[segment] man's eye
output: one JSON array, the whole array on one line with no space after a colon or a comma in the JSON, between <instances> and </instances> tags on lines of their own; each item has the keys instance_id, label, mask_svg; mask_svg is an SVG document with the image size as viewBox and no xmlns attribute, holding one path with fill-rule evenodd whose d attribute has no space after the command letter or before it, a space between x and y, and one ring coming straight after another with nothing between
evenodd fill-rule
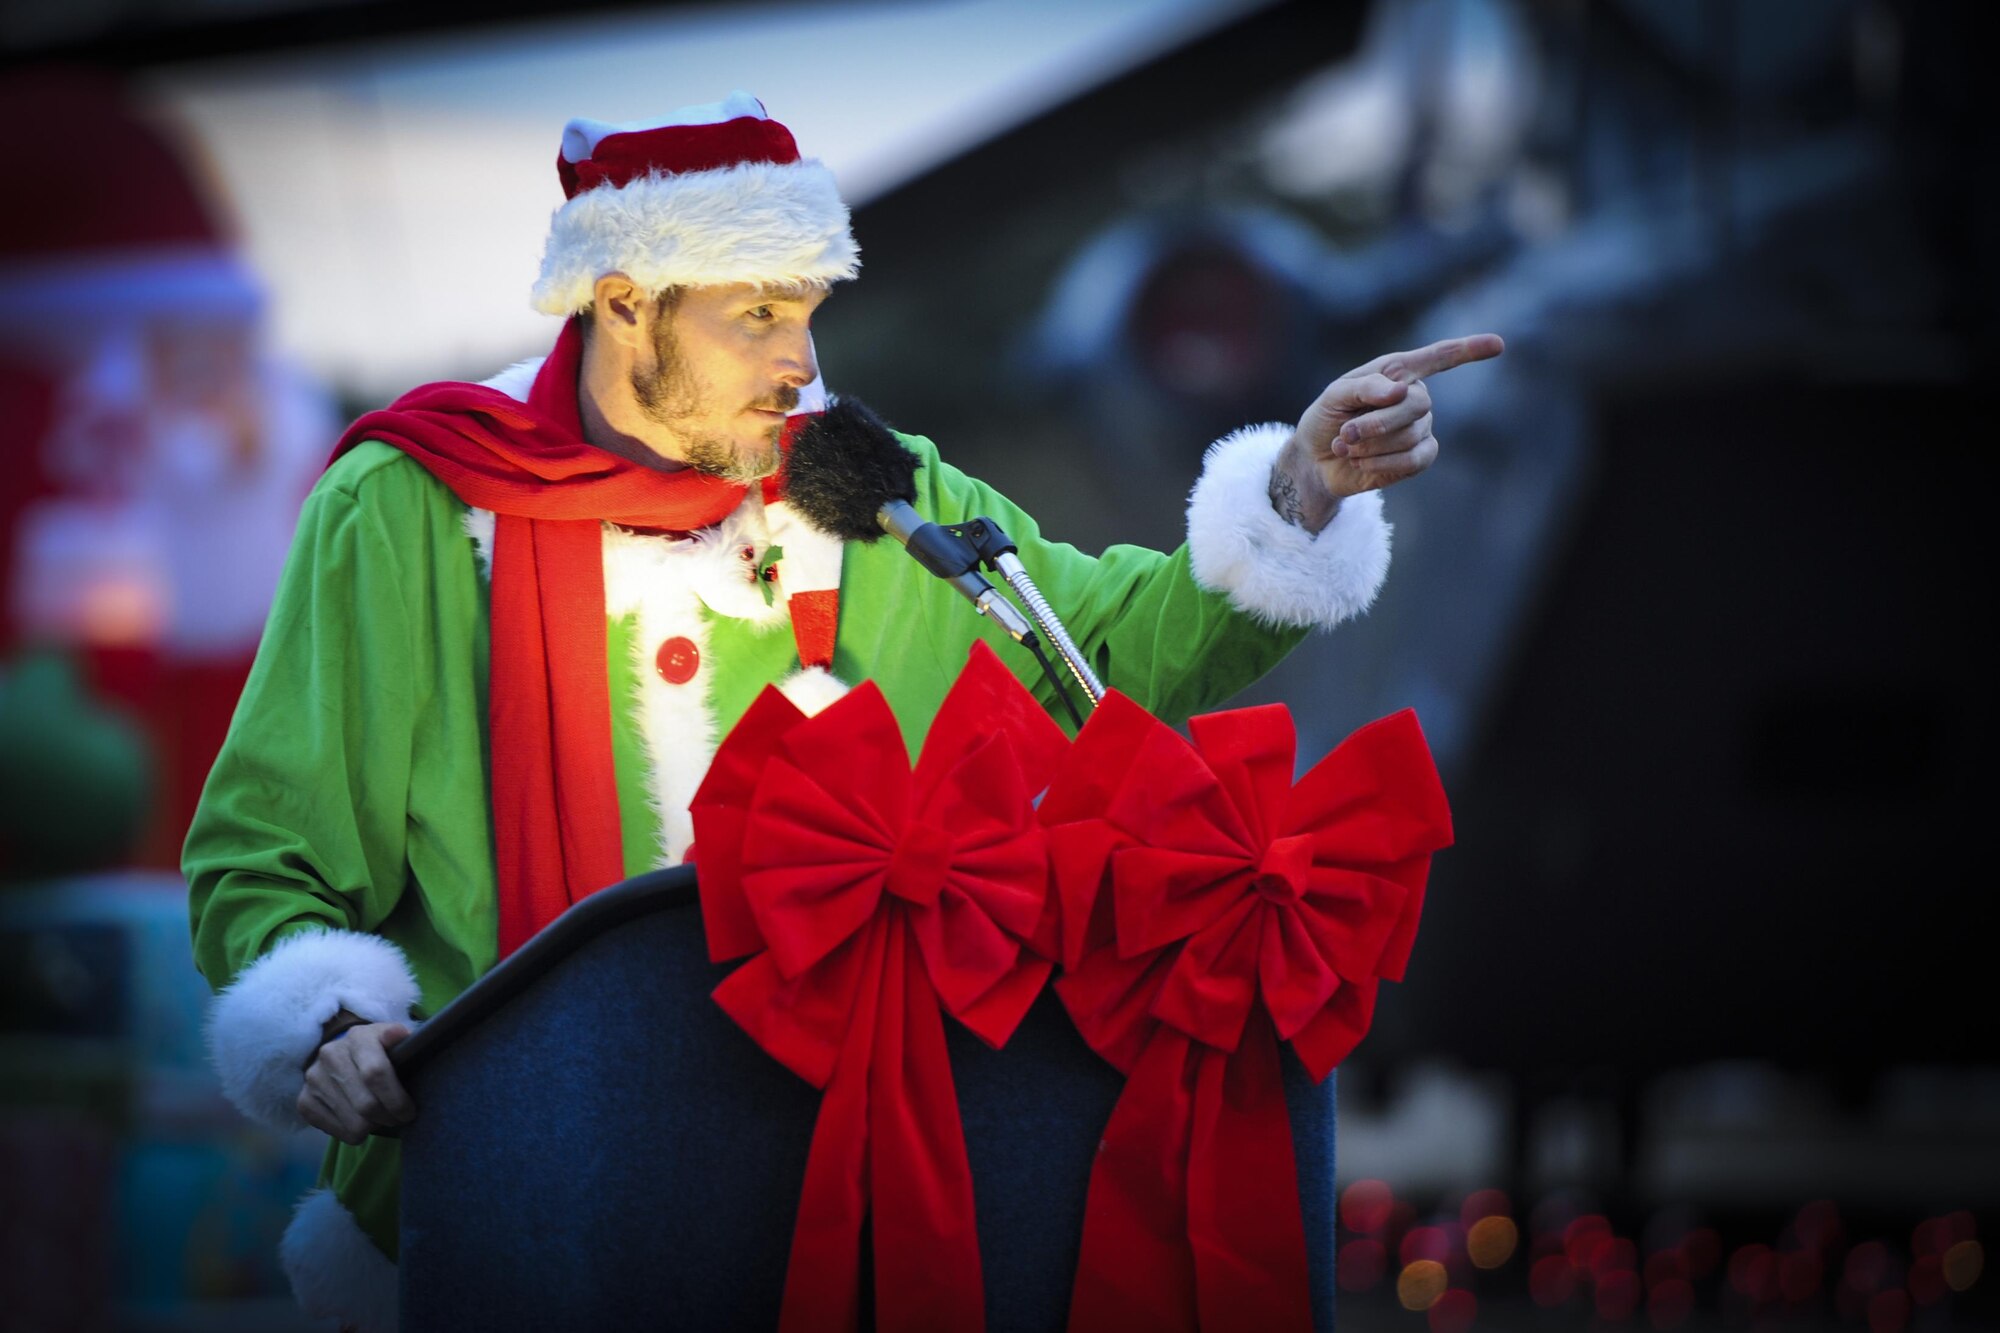
<instances>
[{"instance_id":1,"label":"man's eye","mask_svg":"<svg viewBox=\"0 0 2000 1333\"><path fill-rule=\"evenodd\" d=\"M775 313L769 305L755 307L748 312L751 318L761 321L766 321L775 317Z\"/></svg>"}]
</instances>

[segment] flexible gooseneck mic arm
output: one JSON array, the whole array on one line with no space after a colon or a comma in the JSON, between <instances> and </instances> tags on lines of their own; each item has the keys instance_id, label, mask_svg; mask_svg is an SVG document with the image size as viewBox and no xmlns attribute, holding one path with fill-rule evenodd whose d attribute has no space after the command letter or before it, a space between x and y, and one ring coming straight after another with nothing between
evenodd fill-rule
<instances>
[{"instance_id":1,"label":"flexible gooseneck mic arm","mask_svg":"<svg viewBox=\"0 0 2000 1333\"><path fill-rule=\"evenodd\" d=\"M990 519L981 517L956 526L954 530L977 552L979 558L1005 578L1044 635L1054 647L1095 708L1106 690L1087 661L1027 572L1017 553L1018 548L1001 528Z\"/></svg>"}]
</instances>

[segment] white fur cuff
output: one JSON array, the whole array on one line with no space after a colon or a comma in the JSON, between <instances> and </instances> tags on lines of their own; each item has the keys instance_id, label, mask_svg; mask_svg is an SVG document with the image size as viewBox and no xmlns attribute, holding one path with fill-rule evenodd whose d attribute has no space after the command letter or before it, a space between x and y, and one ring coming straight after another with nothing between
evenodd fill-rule
<instances>
[{"instance_id":1,"label":"white fur cuff","mask_svg":"<svg viewBox=\"0 0 2000 1333\"><path fill-rule=\"evenodd\" d=\"M1331 523L1316 535L1284 520L1273 510L1268 491L1273 462L1293 431L1287 424L1245 427L1211 446L1188 504L1188 538L1193 576L1202 588L1226 594L1235 609L1271 624L1328 628L1367 609L1383 584L1389 563L1391 526L1383 519L1381 495L1372 491L1344 499Z\"/></svg>"},{"instance_id":2,"label":"white fur cuff","mask_svg":"<svg viewBox=\"0 0 2000 1333\"><path fill-rule=\"evenodd\" d=\"M280 1243L279 1258L303 1313L315 1319L335 1319L360 1333L398 1333L400 1300L397 1268L374 1244L331 1190L322 1188L305 1195Z\"/></svg>"},{"instance_id":3,"label":"white fur cuff","mask_svg":"<svg viewBox=\"0 0 2000 1333\"><path fill-rule=\"evenodd\" d=\"M285 1132L306 1127L295 1108L306 1068L319 1044L324 1024L343 1008L371 1022L409 1022L409 1010L419 999L419 989L400 950L385 939L346 930L300 932L284 939L244 970L214 1003L208 1025L209 1050L227 1096L247 1117Z\"/></svg>"}]
</instances>

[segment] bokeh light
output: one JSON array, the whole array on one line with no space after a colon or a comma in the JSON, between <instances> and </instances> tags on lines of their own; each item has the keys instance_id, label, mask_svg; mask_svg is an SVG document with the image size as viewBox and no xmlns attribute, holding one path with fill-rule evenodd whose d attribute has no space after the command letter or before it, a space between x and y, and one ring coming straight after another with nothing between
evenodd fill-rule
<instances>
[{"instance_id":1,"label":"bokeh light","mask_svg":"<svg viewBox=\"0 0 2000 1333\"><path fill-rule=\"evenodd\" d=\"M1342 1224L1355 1233L1370 1235L1382 1232L1389 1219L1395 1197L1384 1181L1368 1179L1354 1182L1341 1195L1339 1211Z\"/></svg>"},{"instance_id":2,"label":"bokeh light","mask_svg":"<svg viewBox=\"0 0 2000 1333\"><path fill-rule=\"evenodd\" d=\"M1607 1322L1622 1322L1631 1318L1637 1310L1641 1295L1639 1278L1636 1273L1628 1269L1616 1269L1600 1275L1596 1284L1595 1304L1598 1317Z\"/></svg>"},{"instance_id":3,"label":"bokeh light","mask_svg":"<svg viewBox=\"0 0 2000 1333\"><path fill-rule=\"evenodd\" d=\"M1778 1276L1776 1256L1768 1245L1753 1242L1740 1247L1733 1252L1728 1263L1727 1283L1730 1289L1753 1302L1761 1304L1772 1299L1776 1293Z\"/></svg>"},{"instance_id":4,"label":"bokeh light","mask_svg":"<svg viewBox=\"0 0 2000 1333\"><path fill-rule=\"evenodd\" d=\"M1946 1252L1941 1261L1942 1272L1947 1284L1953 1291L1965 1292L1975 1284L1983 1269L1983 1249L1977 1240L1965 1239L1955 1243Z\"/></svg>"},{"instance_id":5,"label":"bokeh light","mask_svg":"<svg viewBox=\"0 0 2000 1333\"><path fill-rule=\"evenodd\" d=\"M1863 1294L1872 1294L1881 1289L1887 1279L1890 1257L1886 1245L1877 1239L1857 1244L1848 1252L1843 1265L1843 1277L1846 1283L1856 1291Z\"/></svg>"},{"instance_id":6,"label":"bokeh light","mask_svg":"<svg viewBox=\"0 0 2000 1333\"><path fill-rule=\"evenodd\" d=\"M1579 1268L1588 1267L1598 1245L1611 1236L1609 1223L1602 1215L1586 1214L1573 1219L1563 1230L1563 1241L1566 1254L1571 1264Z\"/></svg>"},{"instance_id":7,"label":"bokeh light","mask_svg":"<svg viewBox=\"0 0 2000 1333\"><path fill-rule=\"evenodd\" d=\"M1380 1240L1368 1237L1345 1241L1337 1248L1336 1279L1341 1289L1356 1293L1372 1290L1382 1280L1387 1268L1386 1248Z\"/></svg>"},{"instance_id":8,"label":"bokeh light","mask_svg":"<svg viewBox=\"0 0 2000 1333\"><path fill-rule=\"evenodd\" d=\"M1489 1215L1474 1221L1467 1233L1467 1251L1474 1266L1484 1270L1499 1269L1511 1259L1518 1245L1518 1230L1511 1218L1503 1215Z\"/></svg>"},{"instance_id":9,"label":"bokeh light","mask_svg":"<svg viewBox=\"0 0 2000 1333\"><path fill-rule=\"evenodd\" d=\"M1406 1266L1399 1276L1397 1284L1398 1300L1404 1308L1413 1311L1427 1311L1448 1288L1447 1272L1443 1264L1435 1260L1421 1259Z\"/></svg>"},{"instance_id":10,"label":"bokeh light","mask_svg":"<svg viewBox=\"0 0 2000 1333\"><path fill-rule=\"evenodd\" d=\"M1879 1293L1870 1300L1867 1315L1870 1333L1902 1333L1909 1321L1910 1303L1908 1295L1903 1290L1891 1290Z\"/></svg>"},{"instance_id":11,"label":"bokeh light","mask_svg":"<svg viewBox=\"0 0 2000 1333\"><path fill-rule=\"evenodd\" d=\"M1573 1298L1577 1289L1577 1273L1562 1254L1551 1254L1536 1261L1530 1270L1529 1283L1530 1295L1535 1304L1544 1308L1552 1308L1563 1305Z\"/></svg>"},{"instance_id":12,"label":"bokeh light","mask_svg":"<svg viewBox=\"0 0 2000 1333\"><path fill-rule=\"evenodd\" d=\"M1943 1299L1947 1290L1941 1258L1934 1254L1927 1254L1913 1260L1910 1266L1907 1282L1907 1289L1912 1299L1920 1306L1934 1305Z\"/></svg>"},{"instance_id":13,"label":"bokeh light","mask_svg":"<svg viewBox=\"0 0 2000 1333\"><path fill-rule=\"evenodd\" d=\"M1629 1272L1637 1274L1637 1252L1634 1242L1626 1238L1607 1235L1600 1238L1589 1257L1588 1266L1593 1275L1600 1280L1614 1272Z\"/></svg>"},{"instance_id":14,"label":"bokeh light","mask_svg":"<svg viewBox=\"0 0 2000 1333\"><path fill-rule=\"evenodd\" d=\"M1511 1203L1506 1193L1497 1189L1482 1189L1469 1194L1461 1206L1460 1213L1460 1223L1470 1233L1479 1222L1488 1217L1512 1217Z\"/></svg>"},{"instance_id":15,"label":"bokeh light","mask_svg":"<svg viewBox=\"0 0 2000 1333\"><path fill-rule=\"evenodd\" d=\"M1451 1288L1443 1292L1428 1308L1427 1315L1431 1333L1467 1333L1476 1318L1477 1302L1472 1292L1459 1288Z\"/></svg>"},{"instance_id":16,"label":"bokeh light","mask_svg":"<svg viewBox=\"0 0 2000 1333\"><path fill-rule=\"evenodd\" d=\"M1481 1275L1521 1261L1527 1294L1537 1308L1554 1311L1582 1300L1582 1315L1602 1330L1622 1323L1665 1333L1698 1325L1705 1303L1723 1302L1716 1314L1762 1328L1770 1321L1822 1317L1865 1333L1917 1333L1945 1313L1924 1314L1977 1284L1985 1263L1973 1213L1966 1210L1926 1217L1908 1232L1909 1251L1890 1239L1853 1237L1835 1200L1816 1199L1779 1218L1772 1240L1731 1245L1689 1205L1663 1206L1627 1236L1588 1197L1573 1191L1552 1194L1523 1209L1517 1222L1514 1199L1500 1189L1480 1189L1441 1203L1447 1211L1419 1214L1417 1201L1399 1199L1383 1181L1361 1181L1342 1192L1340 1217L1350 1231L1374 1230L1342 1242L1335 1276L1340 1290L1357 1293L1392 1285L1403 1308L1426 1315L1429 1333L1467 1333L1478 1320Z\"/></svg>"},{"instance_id":17,"label":"bokeh light","mask_svg":"<svg viewBox=\"0 0 2000 1333\"><path fill-rule=\"evenodd\" d=\"M1398 1253L1399 1261L1406 1266L1419 1260L1428 1260L1445 1263L1453 1248L1450 1236L1443 1228L1436 1226L1424 1226L1411 1229L1403 1236Z\"/></svg>"},{"instance_id":18,"label":"bokeh light","mask_svg":"<svg viewBox=\"0 0 2000 1333\"><path fill-rule=\"evenodd\" d=\"M1711 1227L1700 1227L1689 1231L1680 1242L1679 1248L1689 1280L1699 1280L1714 1272L1721 1260L1722 1244L1719 1233Z\"/></svg>"},{"instance_id":19,"label":"bokeh light","mask_svg":"<svg viewBox=\"0 0 2000 1333\"><path fill-rule=\"evenodd\" d=\"M1675 1328L1687 1320L1692 1312L1695 1298L1692 1286L1681 1277L1671 1277L1650 1285L1647 1296L1647 1316L1653 1328L1663 1330Z\"/></svg>"},{"instance_id":20,"label":"bokeh light","mask_svg":"<svg viewBox=\"0 0 2000 1333\"><path fill-rule=\"evenodd\" d=\"M1794 1304L1802 1304L1812 1299L1820 1289L1824 1274L1824 1267L1816 1254L1805 1251L1796 1251L1780 1257L1778 1268L1779 1290L1785 1300Z\"/></svg>"},{"instance_id":21,"label":"bokeh light","mask_svg":"<svg viewBox=\"0 0 2000 1333\"><path fill-rule=\"evenodd\" d=\"M1651 1289L1668 1280L1687 1280L1687 1269L1684 1257L1678 1248L1659 1250L1648 1257L1644 1266L1643 1275L1646 1286Z\"/></svg>"}]
</instances>

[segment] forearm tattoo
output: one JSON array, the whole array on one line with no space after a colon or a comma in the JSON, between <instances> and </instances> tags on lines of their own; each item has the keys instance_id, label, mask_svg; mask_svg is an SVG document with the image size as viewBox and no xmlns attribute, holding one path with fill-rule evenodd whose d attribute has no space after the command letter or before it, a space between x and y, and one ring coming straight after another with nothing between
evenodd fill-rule
<instances>
[{"instance_id":1,"label":"forearm tattoo","mask_svg":"<svg viewBox=\"0 0 2000 1333\"><path fill-rule=\"evenodd\" d=\"M1268 490L1269 500L1275 512L1288 523L1304 526L1304 503L1296 483L1290 474L1281 465L1272 469Z\"/></svg>"}]
</instances>

